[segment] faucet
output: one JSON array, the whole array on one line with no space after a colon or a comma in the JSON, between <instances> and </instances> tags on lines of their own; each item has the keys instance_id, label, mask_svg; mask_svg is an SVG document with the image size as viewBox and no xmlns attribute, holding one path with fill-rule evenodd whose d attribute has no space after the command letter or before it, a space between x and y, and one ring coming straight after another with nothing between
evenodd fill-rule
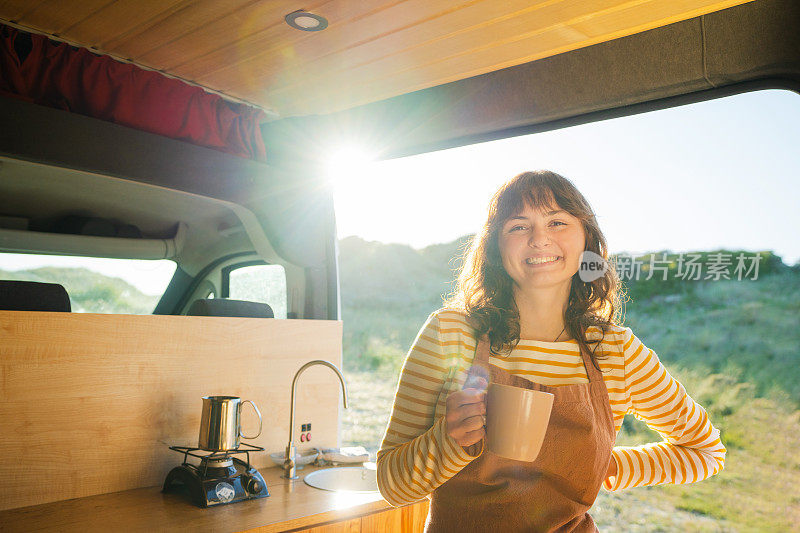
<instances>
[{"instance_id":1,"label":"faucet","mask_svg":"<svg viewBox=\"0 0 800 533\"><path fill-rule=\"evenodd\" d=\"M299 478L296 474L296 466L295 459L296 451L294 443L294 419L295 397L296 384L300 375L308 368L315 365L323 365L329 367L337 374L342 386L344 408L348 408L347 393L344 377L339 369L330 362L322 360L313 360L303 365L296 373L293 379L291 391L290 417L289 434L289 441L285 453L285 457L283 465L284 473L282 477L293 480Z\"/></svg>"}]
</instances>

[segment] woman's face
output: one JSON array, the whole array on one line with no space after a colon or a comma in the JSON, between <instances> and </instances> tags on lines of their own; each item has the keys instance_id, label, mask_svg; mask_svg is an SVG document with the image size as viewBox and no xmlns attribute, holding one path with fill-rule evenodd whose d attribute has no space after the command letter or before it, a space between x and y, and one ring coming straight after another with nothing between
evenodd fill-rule
<instances>
[{"instance_id":1,"label":"woman's face","mask_svg":"<svg viewBox=\"0 0 800 533\"><path fill-rule=\"evenodd\" d=\"M571 282L571 278L579 270L581 254L585 249L585 234L582 222L577 218L556 206L539 211L526 205L520 213L506 220L501 228L498 241L503 266L518 288L525 290L531 288L542 288Z\"/></svg>"}]
</instances>

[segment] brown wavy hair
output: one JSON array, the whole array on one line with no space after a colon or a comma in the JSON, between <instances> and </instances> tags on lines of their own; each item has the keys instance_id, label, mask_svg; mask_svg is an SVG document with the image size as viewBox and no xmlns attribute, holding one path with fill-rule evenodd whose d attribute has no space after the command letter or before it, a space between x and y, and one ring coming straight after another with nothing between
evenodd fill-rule
<instances>
[{"instance_id":1,"label":"brown wavy hair","mask_svg":"<svg viewBox=\"0 0 800 533\"><path fill-rule=\"evenodd\" d=\"M607 244L591 207L571 181L556 173L545 170L521 173L502 185L491 199L484 224L462 256L462 263L453 295L444 303L447 307L459 309L466 313L468 322L475 328L477 337L487 334L493 354L509 353L518 344L520 337L519 313L512 292L513 282L503 266L499 248L499 234L505 222L511 217L519 214L526 205L536 209L563 209L582 221L587 249L597 254L610 264L603 276L591 282L582 281L577 272L572 278L568 305L564 317L567 333L578 342L581 349L590 354L594 365L599 370L597 359L606 358L594 353L610 327L617 324L616 315L620 314L621 285L614 266L609 259ZM591 326L599 327L603 334L601 339L587 340L587 328Z\"/></svg>"}]
</instances>

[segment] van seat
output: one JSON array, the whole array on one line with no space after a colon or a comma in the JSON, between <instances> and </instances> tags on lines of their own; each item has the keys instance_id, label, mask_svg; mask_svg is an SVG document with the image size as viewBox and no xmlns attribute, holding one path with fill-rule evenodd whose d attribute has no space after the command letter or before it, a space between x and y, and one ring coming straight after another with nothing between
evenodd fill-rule
<instances>
[{"instance_id":1,"label":"van seat","mask_svg":"<svg viewBox=\"0 0 800 533\"><path fill-rule=\"evenodd\" d=\"M219 298L214 299L199 299L194 301L187 312L187 315L196 316L241 317L274 318L274 313L271 307L267 304L254 302Z\"/></svg>"},{"instance_id":2,"label":"van seat","mask_svg":"<svg viewBox=\"0 0 800 533\"><path fill-rule=\"evenodd\" d=\"M71 308L70 300L66 289L60 284L23 281L0 280L0 310L70 312Z\"/></svg>"}]
</instances>

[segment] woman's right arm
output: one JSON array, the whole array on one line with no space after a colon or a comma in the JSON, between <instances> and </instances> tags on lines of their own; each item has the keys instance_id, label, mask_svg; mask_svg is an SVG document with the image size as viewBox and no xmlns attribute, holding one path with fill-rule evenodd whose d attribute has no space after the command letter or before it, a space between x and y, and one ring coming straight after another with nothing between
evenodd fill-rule
<instances>
[{"instance_id":1,"label":"woman's right arm","mask_svg":"<svg viewBox=\"0 0 800 533\"><path fill-rule=\"evenodd\" d=\"M451 435L456 434L461 442L465 441L451 420L451 430L448 436L446 416L435 417L437 402L446 400L440 394L446 381L452 378L463 364L463 360L447 352L442 337L438 313L430 316L420 331L405 360L395 397L391 416L377 458L377 470L378 486L383 497L394 506L404 505L423 499L439 486L455 475L476 457L467 453ZM471 422L457 421L462 427Z\"/></svg>"}]
</instances>

